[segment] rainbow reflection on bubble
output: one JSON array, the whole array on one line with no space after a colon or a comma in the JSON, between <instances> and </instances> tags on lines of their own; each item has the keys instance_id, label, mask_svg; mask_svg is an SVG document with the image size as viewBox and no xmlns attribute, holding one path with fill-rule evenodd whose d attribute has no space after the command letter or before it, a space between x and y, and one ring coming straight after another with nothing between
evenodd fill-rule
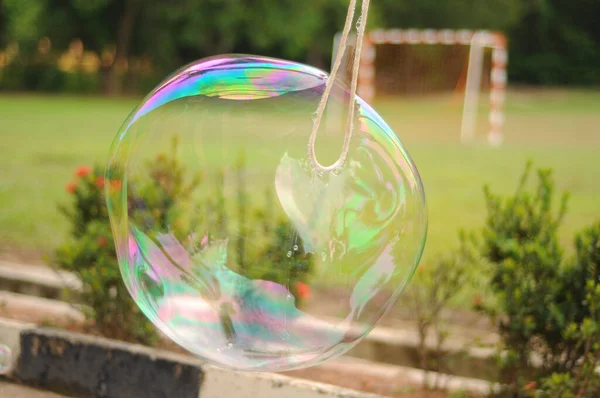
<instances>
[{"instance_id":1,"label":"rainbow reflection on bubble","mask_svg":"<svg viewBox=\"0 0 600 398\"><path fill-rule=\"evenodd\" d=\"M140 309L168 337L199 357L223 367L242 370L279 371L313 365L346 352L365 336L392 306L414 273L423 250L427 227L427 212L423 188L416 168L394 132L370 106L357 97L356 130L352 138L348 159L340 172L324 174L314 169L306 154L312 120L327 79L325 72L297 63L261 57L232 55L202 60L182 68L159 85L128 117L113 142L106 177L107 200L123 279ZM321 164L330 164L337 160L342 147L350 95L343 85L336 82L315 147ZM184 173L197 176L195 184L190 184Z\"/></svg>"}]
</instances>

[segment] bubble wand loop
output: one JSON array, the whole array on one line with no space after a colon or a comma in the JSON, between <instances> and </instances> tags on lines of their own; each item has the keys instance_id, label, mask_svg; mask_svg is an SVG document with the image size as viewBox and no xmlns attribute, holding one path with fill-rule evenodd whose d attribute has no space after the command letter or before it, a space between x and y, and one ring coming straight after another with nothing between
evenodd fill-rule
<instances>
[{"instance_id":1,"label":"bubble wand loop","mask_svg":"<svg viewBox=\"0 0 600 398\"><path fill-rule=\"evenodd\" d=\"M354 117L355 109L354 102L356 95L363 42L367 23L370 0L362 0L361 16L359 17L357 29L357 39L352 74L348 119L342 152L336 162L329 166L324 166L319 163L316 157L315 144L317 135L333 84L340 68L343 57L347 49L347 43L355 13L356 4L356 0L350 0L349 6L344 28L339 46L340 50L337 54L331 73L326 84L325 90L318 106L308 145L308 149L309 157L314 168L319 171L324 172L333 172L340 169L345 163L349 150L350 143L354 130Z\"/></svg>"}]
</instances>

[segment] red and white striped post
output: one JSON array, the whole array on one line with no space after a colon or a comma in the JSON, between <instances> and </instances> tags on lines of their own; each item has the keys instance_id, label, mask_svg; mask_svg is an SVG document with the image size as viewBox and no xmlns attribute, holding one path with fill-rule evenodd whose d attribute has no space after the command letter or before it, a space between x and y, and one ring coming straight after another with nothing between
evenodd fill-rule
<instances>
[{"instance_id":1,"label":"red and white striped post","mask_svg":"<svg viewBox=\"0 0 600 398\"><path fill-rule=\"evenodd\" d=\"M504 121L504 110L505 94L508 80L507 75L507 67L508 59L507 42L506 37L502 34L497 33L493 36L491 80L490 103L490 130L488 138L491 145L500 145L503 139L502 132Z\"/></svg>"}]
</instances>

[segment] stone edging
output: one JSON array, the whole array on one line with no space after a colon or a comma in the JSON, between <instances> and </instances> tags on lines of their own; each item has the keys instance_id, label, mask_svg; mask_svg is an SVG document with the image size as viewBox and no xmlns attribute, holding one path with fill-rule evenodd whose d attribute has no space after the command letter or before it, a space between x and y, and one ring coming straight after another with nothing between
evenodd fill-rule
<instances>
[{"instance_id":1,"label":"stone edging","mask_svg":"<svg viewBox=\"0 0 600 398\"><path fill-rule=\"evenodd\" d=\"M7 345L12 351L13 366L7 374L7 378L33 386L83 397L130 398L174 397L183 398L240 398L244 397L277 398L285 397L304 398L376 398L380 396L307 381L294 379L286 376L261 373L246 373L223 370L186 356L111 340L0 319L0 343Z\"/></svg>"},{"instance_id":2,"label":"stone edging","mask_svg":"<svg viewBox=\"0 0 600 398\"><path fill-rule=\"evenodd\" d=\"M378 326L347 354L353 357L400 366L419 368L418 349L418 339L414 330L391 329ZM33 267L33 272L18 271L19 267L14 264L0 261L0 288L10 288L14 291L51 298L61 298L64 289L69 288L77 290L79 285L75 275L63 271L57 273L42 266L33 266L21 267L26 270ZM448 339L444 347L447 362L452 364L453 374L458 376L488 380L493 380L497 372L497 363L494 357L496 352L494 347L470 347L465 340L460 338L463 333L456 331L453 338ZM69 318L80 319L72 307L69 311ZM428 341L425 345L431 349L433 345ZM0 303L3 296L0 291Z\"/></svg>"}]
</instances>

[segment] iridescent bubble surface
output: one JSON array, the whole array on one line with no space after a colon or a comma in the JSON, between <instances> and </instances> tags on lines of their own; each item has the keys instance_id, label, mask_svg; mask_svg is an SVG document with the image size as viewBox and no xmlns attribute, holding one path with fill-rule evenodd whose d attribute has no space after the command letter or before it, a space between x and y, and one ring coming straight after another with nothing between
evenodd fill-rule
<instances>
[{"instance_id":1,"label":"iridescent bubble surface","mask_svg":"<svg viewBox=\"0 0 600 398\"><path fill-rule=\"evenodd\" d=\"M313 365L346 352L365 336L395 303L417 267L424 246L427 227L427 213L423 187L414 164L394 132L371 107L358 97L352 102L356 108L356 127L344 167L334 173L323 173L310 162L307 147L315 112L328 76L318 69L291 62L261 57L233 55L202 60L182 68L159 85L128 117L114 140L106 176L107 199L123 278L133 298L147 317L171 339L197 356L223 367L242 370L279 371ZM336 82L316 144L316 154L320 163L328 166L337 160L342 148L349 103L348 89Z\"/></svg>"},{"instance_id":2,"label":"iridescent bubble surface","mask_svg":"<svg viewBox=\"0 0 600 398\"><path fill-rule=\"evenodd\" d=\"M11 349L6 345L2 344L0 344L0 375L2 375L7 374L10 369L12 368L12 364L13 360Z\"/></svg>"}]
</instances>

